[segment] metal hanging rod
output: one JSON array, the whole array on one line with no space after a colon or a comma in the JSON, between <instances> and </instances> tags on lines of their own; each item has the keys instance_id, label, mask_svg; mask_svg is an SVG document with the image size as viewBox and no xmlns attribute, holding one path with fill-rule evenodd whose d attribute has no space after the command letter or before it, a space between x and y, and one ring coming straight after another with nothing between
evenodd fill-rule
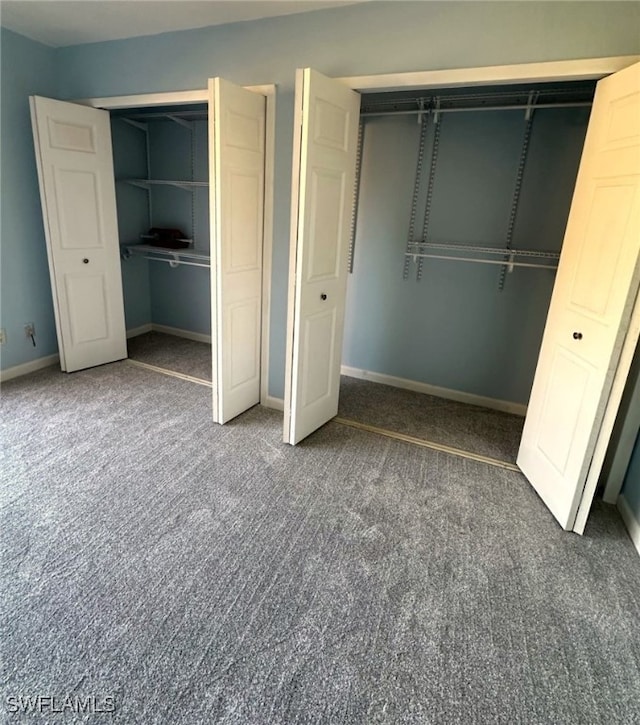
<instances>
[{"instance_id":1,"label":"metal hanging rod","mask_svg":"<svg viewBox=\"0 0 640 725\"><path fill-rule=\"evenodd\" d=\"M157 257L149 255L141 255L141 258L153 261L168 263L170 267L174 268L182 265L189 266L206 268L210 268L210 264L206 263L192 262L173 258L169 258Z\"/></svg>"},{"instance_id":2,"label":"metal hanging rod","mask_svg":"<svg viewBox=\"0 0 640 725\"><path fill-rule=\"evenodd\" d=\"M484 254L503 256L507 255L556 260L560 258L560 253L551 251L524 249L508 249L504 248L441 242L415 242L408 248L407 253L412 256L420 254L431 249L438 251L451 251Z\"/></svg>"},{"instance_id":3,"label":"metal hanging rod","mask_svg":"<svg viewBox=\"0 0 640 725\"><path fill-rule=\"evenodd\" d=\"M514 267L536 268L553 270L557 269L557 265L552 265L523 262L509 261L489 259L483 259L468 257L462 257L446 255L440 255L422 252L423 253L405 252L405 256L417 258L427 258L445 260L449 261L464 262L500 265L505 265L510 269Z\"/></svg>"},{"instance_id":4,"label":"metal hanging rod","mask_svg":"<svg viewBox=\"0 0 640 725\"><path fill-rule=\"evenodd\" d=\"M123 244L121 247L121 255L125 260L134 256L154 261L171 262L173 267L179 264L194 266L210 267L210 256L190 248L178 249L164 248L146 244ZM194 262L185 261L189 259L198 260Z\"/></svg>"},{"instance_id":5,"label":"metal hanging rod","mask_svg":"<svg viewBox=\"0 0 640 725\"><path fill-rule=\"evenodd\" d=\"M592 102L585 102L538 103L530 106L525 104L496 106L474 106L455 108L439 108L438 113L470 112L485 111L518 110L527 112L530 109L536 110L548 108L592 107ZM368 117L394 115L412 115L425 114L434 112L434 108L428 108L420 109L416 109L392 111L378 111L364 112L359 115L363 118Z\"/></svg>"}]
</instances>

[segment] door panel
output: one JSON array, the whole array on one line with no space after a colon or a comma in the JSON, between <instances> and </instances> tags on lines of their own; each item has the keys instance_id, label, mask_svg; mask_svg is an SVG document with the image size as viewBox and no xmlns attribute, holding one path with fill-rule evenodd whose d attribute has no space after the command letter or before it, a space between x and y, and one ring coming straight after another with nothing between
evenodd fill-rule
<instances>
[{"instance_id":1,"label":"door panel","mask_svg":"<svg viewBox=\"0 0 640 725\"><path fill-rule=\"evenodd\" d=\"M69 372L125 358L127 354L109 117L105 111L35 96L30 98L36 155L61 363L62 369Z\"/></svg>"},{"instance_id":2,"label":"door panel","mask_svg":"<svg viewBox=\"0 0 640 725\"><path fill-rule=\"evenodd\" d=\"M259 302L255 300L249 300L227 306L229 336L231 343L229 347L230 353L230 367L229 388L232 392L245 385L255 380L256 369L259 373L260 347L260 332L261 318Z\"/></svg>"},{"instance_id":3,"label":"door panel","mask_svg":"<svg viewBox=\"0 0 640 725\"><path fill-rule=\"evenodd\" d=\"M303 393L302 406L308 411L312 405L319 405L330 399L335 381L335 374L332 363L333 357L333 350L336 334L336 308L307 317L305 321L305 327L303 337L304 350L303 355L302 389Z\"/></svg>"},{"instance_id":4,"label":"door panel","mask_svg":"<svg viewBox=\"0 0 640 725\"><path fill-rule=\"evenodd\" d=\"M213 209L211 217L212 230L211 273L212 277L213 363L214 398L213 413L214 422L224 423L260 402L260 372L265 144L265 97L217 78L209 81L210 101L210 148L213 156L210 168Z\"/></svg>"},{"instance_id":5,"label":"door panel","mask_svg":"<svg viewBox=\"0 0 640 725\"><path fill-rule=\"evenodd\" d=\"M108 304L104 281L104 277L100 275L78 275L66 274L64 278L67 301L69 309L72 344L77 345L107 339L109 335L108 320Z\"/></svg>"},{"instance_id":6,"label":"door panel","mask_svg":"<svg viewBox=\"0 0 640 725\"><path fill-rule=\"evenodd\" d=\"M549 381L540 415L540 432L538 438L538 448L561 475L565 473L570 450L575 439L580 430L581 413L593 368L567 350L560 348L556 350L549 377Z\"/></svg>"},{"instance_id":7,"label":"door panel","mask_svg":"<svg viewBox=\"0 0 640 725\"><path fill-rule=\"evenodd\" d=\"M292 233L291 276L296 281L290 291L285 394L284 440L294 445L337 414L345 304L350 220L353 198L360 96L339 82L307 69L298 73L296 99L300 133L296 137L292 203Z\"/></svg>"},{"instance_id":8,"label":"door panel","mask_svg":"<svg viewBox=\"0 0 640 725\"><path fill-rule=\"evenodd\" d=\"M53 149L84 152L95 154L96 150L94 128L92 125L81 125L70 123L64 121L49 117L47 122L49 133L49 146Z\"/></svg>"},{"instance_id":9,"label":"door panel","mask_svg":"<svg viewBox=\"0 0 640 725\"><path fill-rule=\"evenodd\" d=\"M597 438L628 326L640 274L640 63L598 82L597 89L577 181L517 462L538 493L564 528L572 529L587 477Z\"/></svg>"},{"instance_id":10,"label":"door panel","mask_svg":"<svg viewBox=\"0 0 640 725\"><path fill-rule=\"evenodd\" d=\"M64 249L94 249L105 246L99 215L99 206L94 202L99 196L98 185L95 173L75 170L58 168L54 170L55 177L57 209L60 228L60 246Z\"/></svg>"}]
</instances>

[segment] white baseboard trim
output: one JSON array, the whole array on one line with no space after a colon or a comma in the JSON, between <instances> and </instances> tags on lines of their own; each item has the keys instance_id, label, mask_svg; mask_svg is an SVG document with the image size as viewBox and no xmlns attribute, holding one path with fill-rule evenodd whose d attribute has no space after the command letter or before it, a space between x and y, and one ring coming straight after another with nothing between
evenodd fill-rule
<instances>
[{"instance_id":1,"label":"white baseboard trim","mask_svg":"<svg viewBox=\"0 0 640 725\"><path fill-rule=\"evenodd\" d=\"M284 411L284 399L268 395L264 400L261 400L261 405L268 408L280 411Z\"/></svg>"},{"instance_id":2,"label":"white baseboard trim","mask_svg":"<svg viewBox=\"0 0 640 725\"><path fill-rule=\"evenodd\" d=\"M47 356L19 365L8 368L0 371L0 381L3 382L46 368L59 363L59 357L58 353L53 355Z\"/></svg>"},{"instance_id":3,"label":"white baseboard trim","mask_svg":"<svg viewBox=\"0 0 640 725\"><path fill-rule=\"evenodd\" d=\"M341 374L347 376L379 383L455 401L497 410L522 416L526 416L527 406L513 402L481 396L460 391L439 387L424 383L370 371L355 368L342 365Z\"/></svg>"},{"instance_id":4,"label":"white baseboard trim","mask_svg":"<svg viewBox=\"0 0 640 725\"><path fill-rule=\"evenodd\" d=\"M157 324L153 323L151 326L152 331L155 331L200 342L211 344L212 340L211 335L207 335L177 328Z\"/></svg>"},{"instance_id":5,"label":"white baseboard trim","mask_svg":"<svg viewBox=\"0 0 640 725\"><path fill-rule=\"evenodd\" d=\"M126 334L127 339L129 339L152 331L153 327L151 323L148 323L135 328L127 329Z\"/></svg>"},{"instance_id":6,"label":"white baseboard trim","mask_svg":"<svg viewBox=\"0 0 640 725\"><path fill-rule=\"evenodd\" d=\"M156 331L204 343L211 343L211 336L171 327L149 323L135 328L128 329L126 333L127 340L134 337L153 331ZM59 354L49 355L23 364L0 370L0 382L7 381L59 363Z\"/></svg>"},{"instance_id":7,"label":"white baseboard trim","mask_svg":"<svg viewBox=\"0 0 640 725\"><path fill-rule=\"evenodd\" d=\"M632 510L624 495L620 495L617 500L617 507L619 512L628 531L630 537L639 555L640 555L640 522Z\"/></svg>"},{"instance_id":8,"label":"white baseboard trim","mask_svg":"<svg viewBox=\"0 0 640 725\"><path fill-rule=\"evenodd\" d=\"M212 338L208 335L178 328L152 323L148 323L135 328L128 329L126 333L127 339L154 331L200 342L211 344Z\"/></svg>"}]
</instances>

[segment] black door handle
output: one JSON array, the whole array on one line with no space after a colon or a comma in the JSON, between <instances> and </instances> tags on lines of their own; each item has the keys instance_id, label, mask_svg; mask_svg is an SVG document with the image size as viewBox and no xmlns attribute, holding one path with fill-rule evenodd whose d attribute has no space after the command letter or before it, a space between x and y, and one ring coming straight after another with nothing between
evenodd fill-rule
<instances>
[{"instance_id":1,"label":"black door handle","mask_svg":"<svg viewBox=\"0 0 640 725\"><path fill-rule=\"evenodd\" d=\"M573 338L576 340L581 340L583 336L584 335L580 332L577 331L573 333Z\"/></svg>"},{"instance_id":2,"label":"black door handle","mask_svg":"<svg viewBox=\"0 0 640 725\"><path fill-rule=\"evenodd\" d=\"M320 297L323 301L327 299L327 295L325 293L321 293Z\"/></svg>"},{"instance_id":3,"label":"black door handle","mask_svg":"<svg viewBox=\"0 0 640 725\"><path fill-rule=\"evenodd\" d=\"M83 260L82 260L84 264L88 264L89 263L89 259L87 258L83 258Z\"/></svg>"}]
</instances>

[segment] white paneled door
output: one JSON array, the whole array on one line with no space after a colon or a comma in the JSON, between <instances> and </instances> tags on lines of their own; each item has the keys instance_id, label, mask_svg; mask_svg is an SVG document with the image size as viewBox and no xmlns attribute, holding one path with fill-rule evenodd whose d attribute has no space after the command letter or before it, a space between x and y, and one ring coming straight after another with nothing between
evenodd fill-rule
<instances>
[{"instance_id":1,"label":"white paneled door","mask_svg":"<svg viewBox=\"0 0 640 725\"><path fill-rule=\"evenodd\" d=\"M309 68L298 72L296 87L296 124L292 189L292 229L288 329L285 392L284 442L296 444L337 414L345 306L350 222L353 202L360 96L341 82L327 78Z\"/></svg>"},{"instance_id":2,"label":"white paneled door","mask_svg":"<svg viewBox=\"0 0 640 725\"><path fill-rule=\"evenodd\" d=\"M121 359L127 355L109 114L105 111L35 96L30 98L34 139L56 321L61 368L69 372Z\"/></svg>"},{"instance_id":3,"label":"white paneled door","mask_svg":"<svg viewBox=\"0 0 640 725\"><path fill-rule=\"evenodd\" d=\"M564 529L573 528L634 302L640 273L640 63L603 79L598 83L571 209L517 462L519 466Z\"/></svg>"},{"instance_id":4,"label":"white paneled door","mask_svg":"<svg viewBox=\"0 0 640 725\"><path fill-rule=\"evenodd\" d=\"M224 423L260 401L261 330L265 146L265 97L219 78L209 80L210 107L209 122L211 203L211 262L213 343L213 417L215 422Z\"/></svg>"}]
</instances>

